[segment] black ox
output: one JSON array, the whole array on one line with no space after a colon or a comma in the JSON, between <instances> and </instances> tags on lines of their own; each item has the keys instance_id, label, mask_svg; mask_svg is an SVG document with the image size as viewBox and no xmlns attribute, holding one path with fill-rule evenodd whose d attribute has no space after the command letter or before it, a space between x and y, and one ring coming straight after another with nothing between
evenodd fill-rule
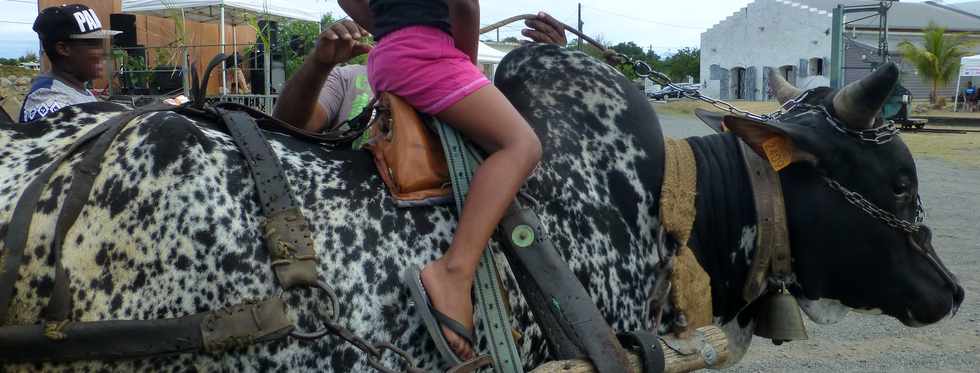
<instances>
[{"instance_id":1,"label":"black ox","mask_svg":"<svg viewBox=\"0 0 980 373\"><path fill-rule=\"evenodd\" d=\"M833 122L853 130L868 129L897 80L897 68L888 64L869 77L836 93L822 87L808 92L798 109L769 124L728 117L729 133L690 139L698 165L697 212L691 247L710 277L716 322L737 330L736 316L745 306L741 292L756 247L756 214L738 140L744 140L758 149L762 140L780 135L794 144L793 164L781 171L797 285L790 289L816 321L829 321L833 303L858 310L878 310L912 327L933 323L956 311L964 292L934 255L926 227L908 235L857 207L825 181L828 177L899 219L913 222L919 211L915 162L900 137L876 146L834 127ZM258 200L242 156L230 139L213 124L166 112L143 116L124 129L109 150L91 197L66 239L63 258L74 308L69 317L78 321L170 318L219 308L278 292L261 237ZM541 202L536 207L547 232L615 330L656 329L646 305L657 257L658 204L663 176L663 138L655 112L633 85L614 69L585 55L551 46L530 46L511 52L498 69L496 83L535 128L544 146L544 159L525 188ZM268 134L315 234L321 276L340 296L339 321L357 334L403 347L426 368L435 368L438 357L410 307L398 275L410 265L433 260L448 243L456 220L451 208L397 209L385 193L367 152L330 150L278 134ZM343 342L330 338L311 343L292 340L261 344L222 354L189 354L132 361L26 365L17 368L134 371L236 370L241 371L368 371L365 357ZM29 181L88 129L124 109L111 104L97 103L66 108L48 119L23 125L0 124L0 236L6 233L13 206ZM54 268L50 250L54 218L71 180L75 157L60 168L46 188L35 216L7 324L35 324L52 291ZM519 348L529 369L549 359L546 343L517 289L509 286L515 324L523 333ZM790 86L776 86L783 99L798 94Z\"/></svg>"}]
</instances>

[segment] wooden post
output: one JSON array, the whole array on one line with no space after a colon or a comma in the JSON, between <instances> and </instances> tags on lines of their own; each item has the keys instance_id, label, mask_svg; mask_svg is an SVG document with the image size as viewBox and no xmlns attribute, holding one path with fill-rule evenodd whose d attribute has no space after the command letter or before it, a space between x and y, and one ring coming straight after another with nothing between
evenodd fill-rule
<instances>
[{"instance_id":1,"label":"wooden post","mask_svg":"<svg viewBox=\"0 0 980 373\"><path fill-rule=\"evenodd\" d=\"M701 353L696 353L685 356L670 348L661 339L660 343L665 355L665 373L675 373L688 372L715 366L723 365L730 356L727 337L718 326L707 326L696 329L703 334L706 344L711 346L716 353L713 364L708 365ZM563 361L552 361L539 366L529 373L591 373L595 372L591 363L585 360L565 360ZM631 372L642 373L642 368L638 355L630 352L630 364Z\"/></svg>"}]
</instances>

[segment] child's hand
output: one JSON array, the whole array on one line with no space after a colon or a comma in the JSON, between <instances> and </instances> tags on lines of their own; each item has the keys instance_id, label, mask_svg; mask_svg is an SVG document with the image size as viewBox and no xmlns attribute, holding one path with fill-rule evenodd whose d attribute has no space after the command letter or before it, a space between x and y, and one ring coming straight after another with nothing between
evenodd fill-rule
<instances>
[{"instance_id":1,"label":"child's hand","mask_svg":"<svg viewBox=\"0 0 980 373\"><path fill-rule=\"evenodd\" d=\"M371 50L371 46L360 40L371 35L351 20L344 20L334 24L320 34L313 55L318 63L329 66L333 66L342 63L346 62L355 57L368 52Z\"/></svg>"}]
</instances>

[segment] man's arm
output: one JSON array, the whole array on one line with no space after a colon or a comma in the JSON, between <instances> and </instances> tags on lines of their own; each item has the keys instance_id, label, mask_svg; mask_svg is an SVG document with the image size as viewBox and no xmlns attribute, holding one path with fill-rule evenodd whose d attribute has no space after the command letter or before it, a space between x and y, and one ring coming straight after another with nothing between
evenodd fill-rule
<instances>
[{"instance_id":1,"label":"man's arm","mask_svg":"<svg viewBox=\"0 0 980 373\"><path fill-rule=\"evenodd\" d=\"M565 33L564 25L560 22L545 12L539 12L536 18L525 20L525 24L528 28L522 30L522 35L529 38L535 42L555 44L562 46L567 45L567 39Z\"/></svg>"},{"instance_id":2,"label":"man's arm","mask_svg":"<svg viewBox=\"0 0 980 373\"><path fill-rule=\"evenodd\" d=\"M357 41L369 34L350 20L336 23L319 35L315 50L308 56L301 67L286 83L276 105L273 116L295 127L320 132L329 120L327 113L317 101L320 92L331 71L337 64L345 62L356 56L370 51L370 46Z\"/></svg>"},{"instance_id":3,"label":"man's arm","mask_svg":"<svg viewBox=\"0 0 980 373\"><path fill-rule=\"evenodd\" d=\"M452 33L455 40L455 47L463 52L468 56L474 64L477 62L478 48L480 12L478 0L446 0L449 12Z\"/></svg>"},{"instance_id":4,"label":"man's arm","mask_svg":"<svg viewBox=\"0 0 980 373\"><path fill-rule=\"evenodd\" d=\"M344 11L358 24L371 33L374 33L374 20L369 5L369 0L339 0L339 4Z\"/></svg>"}]
</instances>

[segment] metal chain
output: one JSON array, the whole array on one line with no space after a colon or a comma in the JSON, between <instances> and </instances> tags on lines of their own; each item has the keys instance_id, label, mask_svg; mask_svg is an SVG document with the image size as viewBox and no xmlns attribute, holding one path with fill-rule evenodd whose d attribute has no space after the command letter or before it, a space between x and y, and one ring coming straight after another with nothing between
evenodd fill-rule
<instances>
[{"instance_id":1,"label":"metal chain","mask_svg":"<svg viewBox=\"0 0 980 373\"><path fill-rule=\"evenodd\" d=\"M810 90L805 91L799 96L782 104L779 110L766 114L756 114L736 107L730 103L704 95L699 90L680 87L673 83L671 79L664 74L653 69L646 62L634 59L621 53L617 53L612 57L632 65L634 72L640 77L671 88L680 92L684 97L708 103L714 107L730 114L741 116L758 121L765 122L775 119L792 110L799 108L818 111L822 113L835 129L845 134L850 135L862 141L879 145L890 142L900 131L894 124L887 122L880 126L870 129L856 130L850 128L835 118L823 106L804 104L805 99L810 95Z\"/></svg>"},{"instance_id":2,"label":"metal chain","mask_svg":"<svg viewBox=\"0 0 980 373\"><path fill-rule=\"evenodd\" d=\"M292 331L289 335L294 338L304 341L314 341L329 335L333 335L345 341L367 355L369 366L382 373L400 373L387 367L381 363L384 351L389 351L394 353L404 362L406 367L404 373L426 373L417 367L414 360L404 350L400 349L389 342L384 342L373 345L363 338L358 336L348 329L334 321L334 317L339 314L338 302L335 294L330 287L321 281L312 287L322 291L332 307L330 316L326 317L317 312L316 314L325 320L323 328L312 332L302 332L297 329ZM280 290L279 297L283 296L286 291Z\"/></svg>"},{"instance_id":3,"label":"metal chain","mask_svg":"<svg viewBox=\"0 0 980 373\"><path fill-rule=\"evenodd\" d=\"M777 111L767 114L757 114L740 109L727 102L706 96L695 89L682 88L674 84L671 79L664 74L652 69L646 62L634 59L621 53L616 53L613 57L632 65L634 71L638 76L677 90L685 97L705 102L717 108L734 115L738 115L764 122L774 119L796 108L801 108L822 113L835 129L843 133L853 136L862 141L880 145L891 141L899 132L898 128L889 123L871 129L855 130L841 123L829 113L825 107L818 105L812 105L803 103L811 91L805 91L797 97L784 103ZM839 183L829 178L825 178L826 182L830 188L841 193L849 203L859 208L866 213L894 228L910 233L917 232L920 228L923 218L924 212L921 205L921 199L917 199L917 203L914 221L910 222L900 218L889 212L879 208L858 193L850 191Z\"/></svg>"},{"instance_id":4,"label":"metal chain","mask_svg":"<svg viewBox=\"0 0 980 373\"><path fill-rule=\"evenodd\" d=\"M836 181L825 177L824 180L830 188L841 193L849 203L857 207L869 215L883 222L891 227L910 233L915 233L920 229L923 218L921 200L917 199L917 204L915 213L915 217L912 222L900 218L895 215L876 206L858 193L849 190Z\"/></svg>"},{"instance_id":5,"label":"metal chain","mask_svg":"<svg viewBox=\"0 0 980 373\"><path fill-rule=\"evenodd\" d=\"M719 109L731 114L743 116L756 120L763 121L769 121L783 112L783 108L775 112L768 114L757 114L744 110L738 108L727 102L709 97L704 95L695 89L684 88L676 85L671 79L661 72L654 70L644 61L634 59L618 52L615 57L625 61L633 67L634 72L640 77L671 88L680 92L684 97L705 102ZM785 107L789 106L784 104Z\"/></svg>"}]
</instances>

